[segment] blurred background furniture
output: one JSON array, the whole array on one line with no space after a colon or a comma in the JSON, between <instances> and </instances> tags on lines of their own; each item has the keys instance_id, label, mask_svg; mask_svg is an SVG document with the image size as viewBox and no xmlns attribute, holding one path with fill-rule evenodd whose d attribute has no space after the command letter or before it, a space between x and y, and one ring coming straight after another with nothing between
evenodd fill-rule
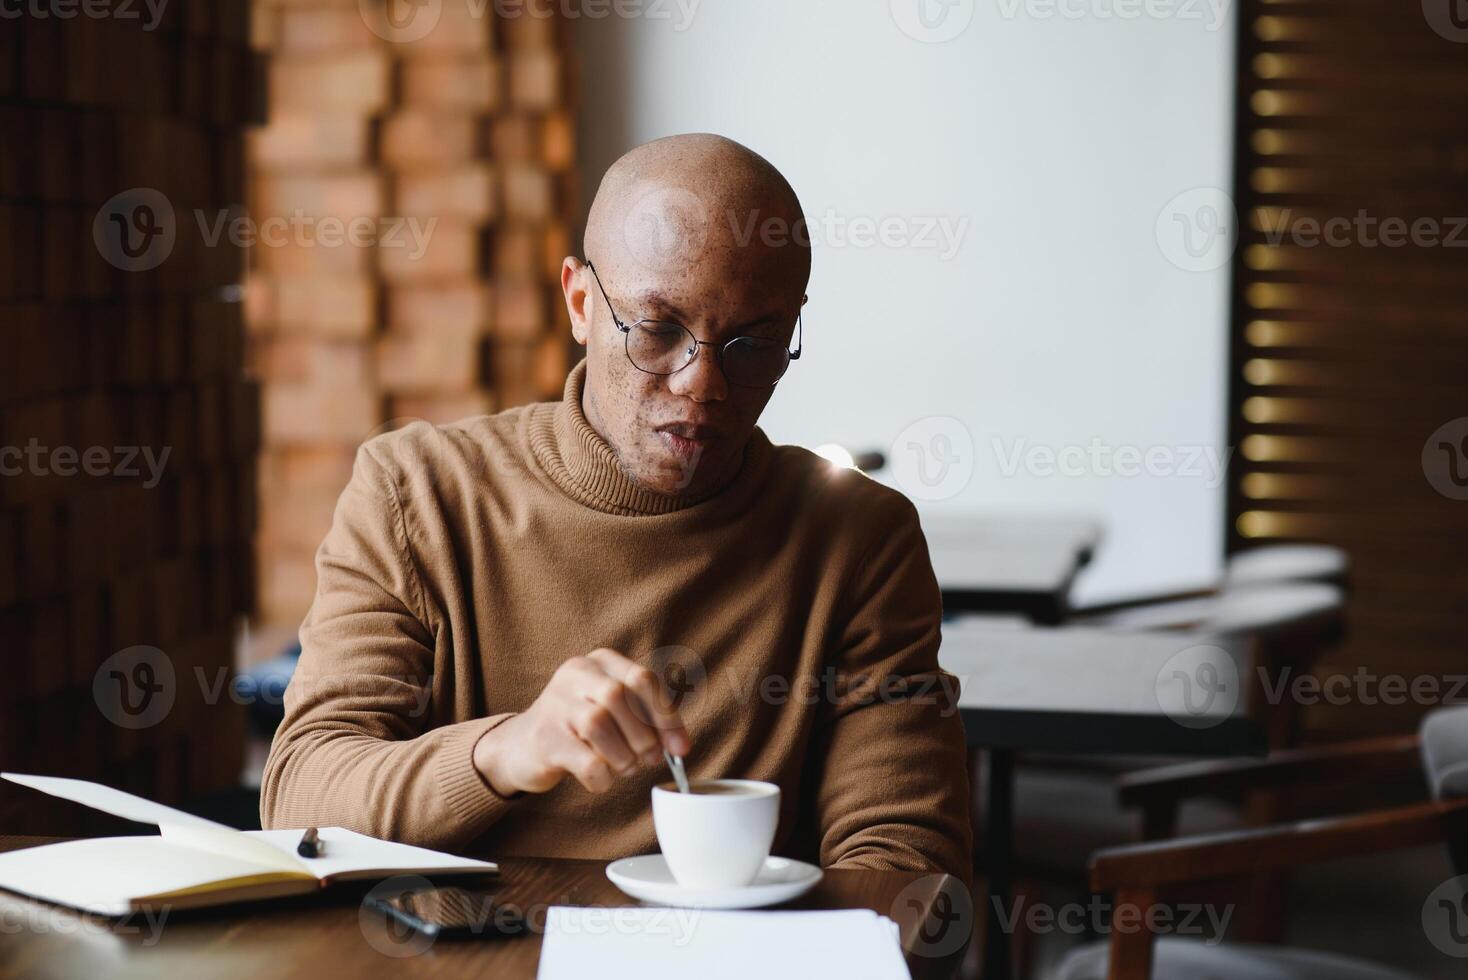
<instances>
[{"instance_id":1,"label":"blurred background furniture","mask_svg":"<svg viewBox=\"0 0 1468 980\"><path fill-rule=\"evenodd\" d=\"M1429 938L1454 956L1468 952L1464 921L1468 908L1468 796L1468 707L1441 708L1425 716L1419 737L1386 738L1320 749L1279 753L1260 761L1198 764L1139 774L1125 781L1124 798L1153 810L1159 823L1185 797L1204 794L1235 796L1315 782L1361 781L1414 766L1426 784L1428 802L1197 838L1181 838L1102 850L1091 862L1092 887L1115 895L1115 903L1149 907L1177 886L1238 876L1265 874L1304 864L1437 842L1444 844L1446 881L1426 899L1422 919ZM1190 980L1199 976L1266 977L1276 980L1408 980L1408 974L1379 965L1318 952L1267 946L1216 945L1180 938L1155 939L1149 930L1117 931L1108 942L1079 948L1059 967L1055 980Z\"/></svg>"},{"instance_id":2,"label":"blurred background furniture","mask_svg":"<svg viewBox=\"0 0 1468 980\"><path fill-rule=\"evenodd\" d=\"M985 762L979 781L984 802L977 869L988 882L982 939L985 977L1007 977L1011 973L1010 934L1003 924L1012 907L1014 832L1013 801L1014 755L1019 750L1059 753L1129 753L1154 756L1262 754L1267 749L1262 727L1250 717L1250 701L1240 697L1210 705L1196 714L1186 683L1175 674L1174 667L1240 676L1251 668L1254 654L1247 643L1231 639L1120 634L1083 628L994 628L979 624L949 623L945 628L939 663L961 682L959 708L971 748L983 750Z\"/></svg>"},{"instance_id":3,"label":"blurred background furniture","mask_svg":"<svg viewBox=\"0 0 1468 980\"><path fill-rule=\"evenodd\" d=\"M1320 582L1347 589L1349 577L1349 558L1344 550L1334 546L1297 544L1254 546L1230 554L1226 565L1224 589L1295 581Z\"/></svg>"},{"instance_id":4,"label":"blurred background furniture","mask_svg":"<svg viewBox=\"0 0 1468 980\"><path fill-rule=\"evenodd\" d=\"M1256 581L1243 586L1226 581L1222 590L1210 595L1151 603L1138 603L1077 615L1075 622L1124 632L1165 631L1187 634L1245 635L1253 638L1261 645L1260 672L1244 682L1262 685L1268 701L1267 721L1272 747L1293 746L1298 738L1298 701L1293 697L1280 697L1277 685L1286 684L1312 670L1331 646L1340 642L1344 634L1344 595L1340 587L1307 581Z\"/></svg>"},{"instance_id":5,"label":"blurred background furniture","mask_svg":"<svg viewBox=\"0 0 1468 980\"><path fill-rule=\"evenodd\" d=\"M1073 623L1126 635L1160 633L1208 642L1208 637L1230 637L1250 643L1256 658L1249 670L1230 675L1198 670L1190 677L1198 692L1247 700L1271 748L1291 748L1298 739L1298 704L1291 685L1308 674L1343 633L1343 597L1339 587L1310 581L1269 580L1264 571L1285 569L1292 573L1327 568L1329 577L1344 579L1344 558L1323 549L1313 552L1314 563L1299 562L1300 555L1261 549L1243 562L1253 572L1245 585L1229 578L1216 593L1150 602L1140 601L1077 614ZM1045 881L1075 880L1090 852L1109 845L1170 834L1175 828L1155 826L1146 812L1139 826L1134 815L1118 808L1112 794L1116 777L1152 763L1133 754L1064 755L1035 751L1022 756L1017 783L1015 809L1024 831L1016 851L1021 869ZM1211 802L1190 807L1188 829L1192 833L1271 823L1283 814L1274 793L1260 792L1237 808ZM1282 882L1268 876L1256 880L1243 927L1253 939L1276 939L1282 926Z\"/></svg>"},{"instance_id":6,"label":"blurred background furniture","mask_svg":"<svg viewBox=\"0 0 1468 980\"><path fill-rule=\"evenodd\" d=\"M1038 624L1054 625L1066 620L1074 580L1094 556L1102 540L1102 523L1096 518L1049 515L1008 516L982 513L926 511L921 517L932 563L942 591L945 615L969 613L1014 614Z\"/></svg>"}]
</instances>

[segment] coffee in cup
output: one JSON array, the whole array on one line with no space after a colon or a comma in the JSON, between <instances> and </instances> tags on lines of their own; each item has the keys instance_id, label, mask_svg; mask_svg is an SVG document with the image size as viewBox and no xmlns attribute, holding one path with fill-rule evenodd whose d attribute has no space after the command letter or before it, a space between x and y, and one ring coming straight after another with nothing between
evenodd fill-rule
<instances>
[{"instance_id":1,"label":"coffee in cup","mask_svg":"<svg viewBox=\"0 0 1468 980\"><path fill-rule=\"evenodd\" d=\"M762 791L758 789L753 789L740 785L733 785L726 782L705 781L690 783L690 794L698 795L745 796L762 795ZM670 789L674 788L674 784L669 783L665 788Z\"/></svg>"}]
</instances>

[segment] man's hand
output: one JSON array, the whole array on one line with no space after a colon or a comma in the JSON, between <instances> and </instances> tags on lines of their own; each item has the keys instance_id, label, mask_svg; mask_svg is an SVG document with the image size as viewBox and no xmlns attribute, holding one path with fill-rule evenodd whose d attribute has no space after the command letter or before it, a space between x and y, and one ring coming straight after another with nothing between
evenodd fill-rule
<instances>
[{"instance_id":1,"label":"man's hand","mask_svg":"<svg viewBox=\"0 0 1468 980\"><path fill-rule=\"evenodd\" d=\"M568 773L593 793L610 789L616 775L628 773L639 765L662 764L662 748L676 755L687 755L692 743L676 710L668 703L655 673L604 647L562 663L532 706L487 732L474 747L473 763L495 791L505 797L517 792L543 793L555 787Z\"/></svg>"}]
</instances>

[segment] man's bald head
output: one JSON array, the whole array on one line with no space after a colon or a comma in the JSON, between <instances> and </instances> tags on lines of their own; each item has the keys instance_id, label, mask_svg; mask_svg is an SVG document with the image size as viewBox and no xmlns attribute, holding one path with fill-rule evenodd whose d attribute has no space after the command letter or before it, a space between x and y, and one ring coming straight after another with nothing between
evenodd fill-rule
<instances>
[{"instance_id":1,"label":"man's bald head","mask_svg":"<svg viewBox=\"0 0 1468 980\"><path fill-rule=\"evenodd\" d=\"M809 238L799 200L785 177L764 158L735 141L714 134L686 134L656 140L633 149L607 169L588 215L583 252L606 270L622 272L629 261L653 273L676 274L702 262L717 262L736 274L775 264L783 270L782 280L799 280L802 292L810 271Z\"/></svg>"},{"instance_id":2,"label":"man's bald head","mask_svg":"<svg viewBox=\"0 0 1468 980\"><path fill-rule=\"evenodd\" d=\"M613 450L625 472L643 486L664 494L702 492L721 486L739 470L745 446L774 389L735 386L723 372L723 348L740 337L740 352L789 348L803 304L810 271L810 242L799 202L789 183L768 161L740 144L716 135L694 134L665 138L636 148L614 163L604 176L588 217L583 253L592 266L570 256L563 263L562 284L575 338L589 349L582 405L589 422ZM640 321L680 324L699 342L690 361L670 375L650 373L633 362L628 349L633 332L643 338L652 327L633 327Z\"/></svg>"}]
</instances>

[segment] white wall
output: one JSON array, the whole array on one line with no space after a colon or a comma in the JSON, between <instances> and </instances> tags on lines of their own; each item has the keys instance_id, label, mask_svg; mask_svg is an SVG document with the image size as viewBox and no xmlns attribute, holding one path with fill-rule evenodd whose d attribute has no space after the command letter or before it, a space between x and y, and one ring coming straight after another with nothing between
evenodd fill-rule
<instances>
[{"instance_id":1,"label":"white wall","mask_svg":"<svg viewBox=\"0 0 1468 980\"><path fill-rule=\"evenodd\" d=\"M633 144L681 131L715 131L745 143L778 165L800 194L816 240L803 358L792 367L761 423L776 441L881 446L894 456L891 476L931 508L1093 511L1105 518L1109 537L1079 590L1082 600L1197 584L1216 574L1222 549L1223 474L1188 475L1194 452L1220 454L1225 432L1226 268L1189 272L1170 262L1168 201L1190 187L1229 187L1232 81L1232 12L1184 0L957 0L701 0L630 2L634 17L580 18L582 137L587 202L605 165ZM1152 475L1108 476L1122 446L1151 452ZM951 40L932 44L909 35L925 33L914 12L921 1L932 19L950 5L938 32L969 24ZM888 220L888 243L860 241L850 222ZM1067 448L1072 475L1045 470L1043 451ZM955 456L945 475L934 463L945 437ZM915 467L928 452L926 483Z\"/></svg>"}]
</instances>

